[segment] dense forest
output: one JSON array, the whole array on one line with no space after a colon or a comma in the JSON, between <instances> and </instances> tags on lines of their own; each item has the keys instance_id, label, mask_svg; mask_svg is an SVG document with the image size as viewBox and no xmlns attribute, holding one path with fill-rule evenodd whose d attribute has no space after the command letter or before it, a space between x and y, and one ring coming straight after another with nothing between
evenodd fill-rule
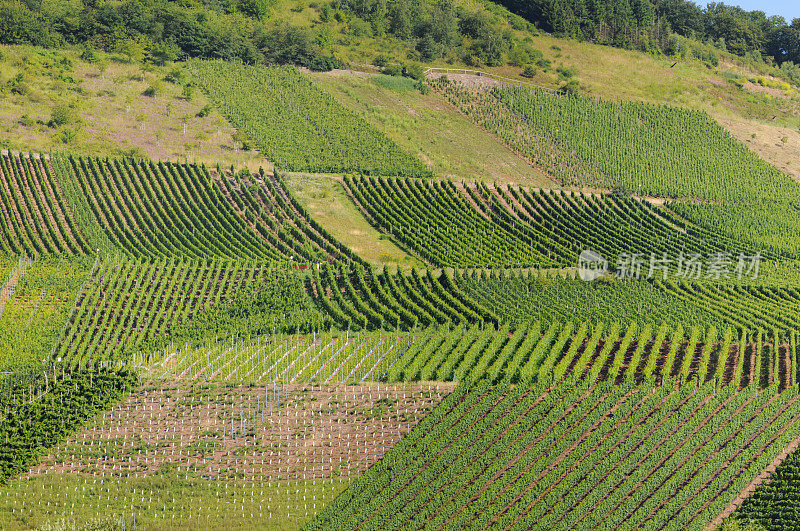
<instances>
[{"instance_id":1,"label":"dense forest","mask_svg":"<svg viewBox=\"0 0 800 531\"><path fill-rule=\"evenodd\" d=\"M200 1L142 0L103 1L95 0L9 0L0 4L0 44L32 44L44 46L84 45L136 59L143 59L158 63L187 57L237 59L247 63L296 64L319 70L335 67L338 63L329 50L334 39L360 39L374 37L396 38L411 44L413 59L427 61L449 54L474 63L497 65L519 54L520 42L500 26L501 22L489 16L486 10L457 8L451 0L428 2L413 0L339 0L281 5L277 0L204 0ZM298 13L299 23L288 24L290 11ZM534 26L518 18L526 28Z\"/></svg>"},{"instance_id":2,"label":"dense forest","mask_svg":"<svg viewBox=\"0 0 800 531\"><path fill-rule=\"evenodd\" d=\"M761 11L746 11L742 8L721 3L709 3L704 9L688 0L499 0L500 4L546 31L562 36L617 46L660 51L671 54L676 52L677 41L671 38L672 33L710 43L723 50L742 56L758 54L763 58L781 64L788 61L800 64L800 18L789 23L781 16L768 17Z\"/></svg>"},{"instance_id":3,"label":"dense forest","mask_svg":"<svg viewBox=\"0 0 800 531\"><path fill-rule=\"evenodd\" d=\"M188 57L238 59L248 63L297 64L324 71L340 64L330 51L333 41L389 37L412 45L409 59L428 62L441 57L454 58L469 64L494 66L506 63L521 65L537 59L535 52L509 30L507 20L516 29L541 30L565 37L671 55L683 52L678 35L706 43L718 49L756 60L789 65L800 63L800 19L788 23L784 18L714 2L703 8L688 0L498 0L516 16L494 17L492 5L464 7L452 0L343 0L290 4L274 0L119 0L5 0L0 7L0 44L84 45L158 63ZM302 12L308 8L314 11L299 24L288 25L289 11Z\"/></svg>"}]
</instances>

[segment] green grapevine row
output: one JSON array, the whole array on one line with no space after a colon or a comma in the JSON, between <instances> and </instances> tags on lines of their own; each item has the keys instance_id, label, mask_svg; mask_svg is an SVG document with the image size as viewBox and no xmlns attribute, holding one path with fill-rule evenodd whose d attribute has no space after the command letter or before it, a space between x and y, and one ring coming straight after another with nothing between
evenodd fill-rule
<instances>
[{"instance_id":1,"label":"green grapevine row","mask_svg":"<svg viewBox=\"0 0 800 531\"><path fill-rule=\"evenodd\" d=\"M734 514L733 518L743 523L754 522L760 525L765 529L771 531L776 530L793 529L797 527L798 504L800 500L800 453L794 451L770 474L768 479L757 486L750 496L746 498Z\"/></svg>"},{"instance_id":2,"label":"green grapevine row","mask_svg":"<svg viewBox=\"0 0 800 531\"><path fill-rule=\"evenodd\" d=\"M70 373L57 374L47 384L46 392L37 396L36 400L29 401L9 411L0 422L0 483L5 483L10 479L27 471L48 448L61 442L84 425L86 421L126 395L135 385L138 377L133 373L104 370L99 371L86 369Z\"/></svg>"},{"instance_id":3,"label":"green grapevine row","mask_svg":"<svg viewBox=\"0 0 800 531\"><path fill-rule=\"evenodd\" d=\"M494 187L479 183L457 185L449 181L427 181L365 177L345 177L345 184L352 197L377 228L390 235L402 246L412 250L430 263L442 267L511 267L575 265L582 250L590 249L600 253L612 264L622 253L641 253L643 265L641 275L648 276L651 255L675 261L679 253L707 255L725 251L735 257L747 250L732 240L687 223L666 209L653 206L644 201L618 196ZM764 258L776 258L779 254L764 252Z\"/></svg>"},{"instance_id":4,"label":"green grapevine row","mask_svg":"<svg viewBox=\"0 0 800 531\"><path fill-rule=\"evenodd\" d=\"M795 334L771 336L759 332L752 335L736 336L731 328L720 331L713 326L707 329L644 325L640 327L634 322L624 327L618 323L578 324L571 321L546 323L537 321L530 324L513 327L507 323L499 329L462 324L452 330L442 328L419 335L405 352L390 364L382 379L389 382L414 381L503 382L559 382L573 377L590 381L635 382L658 382L676 379L683 382L693 380L701 382L716 381L723 385L731 384L735 387L757 384L765 387L777 381L782 390L797 383L797 348Z\"/></svg>"},{"instance_id":5,"label":"green grapevine row","mask_svg":"<svg viewBox=\"0 0 800 531\"><path fill-rule=\"evenodd\" d=\"M275 259L281 257L270 245L249 228L219 191L205 167L161 162L157 163L124 159L105 160L69 157L71 174L65 177L77 180L85 199L89 203L95 223L100 225L108 239L115 248L135 256L153 258L176 256L203 259L212 257L233 259L243 258Z\"/></svg>"},{"instance_id":6,"label":"green grapevine row","mask_svg":"<svg viewBox=\"0 0 800 531\"><path fill-rule=\"evenodd\" d=\"M88 252L89 248L77 227L72 214L68 208L53 173L49 159L42 156L0 153L0 252L15 254L26 253L33 256L44 254L82 254Z\"/></svg>"},{"instance_id":7,"label":"green grapevine row","mask_svg":"<svg viewBox=\"0 0 800 531\"><path fill-rule=\"evenodd\" d=\"M472 90L456 83L440 81L433 85L461 110L476 122L561 180L565 185L623 189L634 193L667 197L695 197L714 200L733 201L769 200L780 197L796 200L800 195L800 187L789 177L759 158L705 113L687 109L636 102L609 102L582 96L565 96L519 87L496 88L489 90Z\"/></svg>"},{"instance_id":8,"label":"green grapevine row","mask_svg":"<svg viewBox=\"0 0 800 531\"><path fill-rule=\"evenodd\" d=\"M127 260L120 261L108 260L100 263L93 273L91 280L81 292L52 353L53 358L77 363L98 360L118 359L121 354L135 350L139 344L156 335L166 334L180 322L228 297L244 284L252 281L264 274L266 269L242 262L230 263L209 261L173 260L148 262Z\"/></svg>"},{"instance_id":9,"label":"green grapevine row","mask_svg":"<svg viewBox=\"0 0 800 531\"><path fill-rule=\"evenodd\" d=\"M487 529L565 529L570 528L703 527L788 443L800 427L800 403L796 389L779 392L774 386L760 392L754 386L738 392L733 386L717 391L712 383L702 386L641 386L582 383L547 388L520 386L460 386L384 457L310 523L307 529L386 529L390 528Z\"/></svg>"},{"instance_id":10,"label":"green grapevine row","mask_svg":"<svg viewBox=\"0 0 800 531\"><path fill-rule=\"evenodd\" d=\"M491 312L465 295L445 272L435 276L430 270L422 274L413 269L409 275L399 272L391 274L385 266L381 274L359 264L345 264L335 265L323 263L306 280L307 290L320 308L329 315L340 329L356 330L361 329L371 330L380 328L406 330L436 324L468 322L484 322L497 324L498 318Z\"/></svg>"},{"instance_id":11,"label":"green grapevine row","mask_svg":"<svg viewBox=\"0 0 800 531\"><path fill-rule=\"evenodd\" d=\"M419 176L431 174L427 168L356 114L346 109L293 67L275 67L253 66L223 61L192 61L186 64L191 75L216 104L221 111L237 128L248 136L270 161L282 170L321 173L355 172L370 174Z\"/></svg>"}]
</instances>

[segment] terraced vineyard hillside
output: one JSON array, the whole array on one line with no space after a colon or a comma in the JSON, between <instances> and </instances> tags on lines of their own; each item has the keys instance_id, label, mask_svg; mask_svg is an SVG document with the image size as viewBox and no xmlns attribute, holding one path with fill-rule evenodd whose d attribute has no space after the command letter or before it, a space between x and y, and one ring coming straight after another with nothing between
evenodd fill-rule
<instances>
[{"instance_id":1,"label":"terraced vineyard hillside","mask_svg":"<svg viewBox=\"0 0 800 531\"><path fill-rule=\"evenodd\" d=\"M551 36L547 56L521 35L534 29L496 6L422 2L409 30L420 41L404 50L403 65L376 53L323 76L284 63L331 67L339 57L319 57L331 23L348 27L339 43L350 55L367 33L396 33L403 5L375 5L369 23L354 11L373 7L323 4L291 6L290 24L273 28L287 6L231 5L212 17L196 16L185 38L178 43L128 39L127 26L111 31L114 41L63 54L36 49L11 54L12 78L0 78L0 116L36 99L52 116L17 114L7 132L47 138L52 154L0 154L0 529L673 529L740 528L753 521L771 530L792 527L800 426L800 261L796 217L800 186L738 142L701 110L593 97ZM487 45L513 64L488 73L444 72L454 62L488 63ZM150 149L186 149L181 159L151 160L136 148L137 138ZM177 55L175 48L229 42L224 54ZM409 61L447 48L453 52L427 71ZM121 139L116 151L87 149L92 136ZM446 43L422 38L439 25L464 41ZM156 4L166 25L186 6ZM126 116L98 124L99 102ZM565 87L551 92L530 86L560 77ZM768 104L754 96L742 104L762 110ZM248 64L218 58L246 55Z\"/></svg>"},{"instance_id":2,"label":"terraced vineyard hillside","mask_svg":"<svg viewBox=\"0 0 800 531\"><path fill-rule=\"evenodd\" d=\"M736 256L752 249L731 239L690 223L665 208L658 208L644 201L618 196L531 190L513 187L490 187L483 183L455 184L449 181L426 182L408 179L346 178L345 182L353 198L376 227L435 266L464 268L479 267L545 268L576 265L580 252L589 248L610 260L624 253L638 252L659 257L678 253L708 255L723 252ZM762 256L772 259L789 255L777 250L761 249Z\"/></svg>"},{"instance_id":3,"label":"terraced vineyard hillside","mask_svg":"<svg viewBox=\"0 0 800 531\"><path fill-rule=\"evenodd\" d=\"M713 384L698 387L636 387L588 384L551 387L498 387L458 388L409 435L310 524L309 529L414 526L525 528L541 525L557 528L638 526L694 526L720 511L795 435L800 412L796 389L780 393L775 389L715 392ZM744 452L744 446L757 449L756 453ZM644 481L653 488L638 489Z\"/></svg>"}]
</instances>

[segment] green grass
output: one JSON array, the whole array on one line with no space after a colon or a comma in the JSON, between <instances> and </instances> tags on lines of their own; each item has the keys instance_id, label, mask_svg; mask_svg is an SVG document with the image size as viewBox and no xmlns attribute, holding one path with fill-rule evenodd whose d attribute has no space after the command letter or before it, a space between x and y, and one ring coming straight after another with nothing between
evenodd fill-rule
<instances>
[{"instance_id":1,"label":"green grass","mask_svg":"<svg viewBox=\"0 0 800 531\"><path fill-rule=\"evenodd\" d=\"M7 370L24 365L38 363L49 356L55 342L59 336L77 295L86 280L91 264L82 260L53 258L34 262L20 281L14 293L9 300L0 319L0 370Z\"/></svg>"},{"instance_id":2,"label":"green grass","mask_svg":"<svg viewBox=\"0 0 800 531\"><path fill-rule=\"evenodd\" d=\"M56 526L63 523L66 529L91 523L104 523L109 527L124 520L126 529L184 529L217 528L299 529L350 483L348 479L262 483L224 482L186 479L169 476L141 478L99 478L87 475L50 473L16 481L0 490L0 527L7 530L34 528L47 525Z\"/></svg>"},{"instance_id":3,"label":"green grass","mask_svg":"<svg viewBox=\"0 0 800 531\"><path fill-rule=\"evenodd\" d=\"M340 181L333 176L290 173L284 179L290 191L306 209L313 219L320 223L330 234L372 265L377 266L389 265L409 269L413 267L421 267L422 263L405 252L371 226L347 195Z\"/></svg>"},{"instance_id":4,"label":"green grass","mask_svg":"<svg viewBox=\"0 0 800 531\"><path fill-rule=\"evenodd\" d=\"M318 85L348 107L359 114L397 143L426 163L438 176L462 180L482 180L523 184L539 187L553 187L554 183L545 173L517 155L496 138L481 129L440 96L433 93L422 95L411 80L386 76L350 76L332 73L322 73L311 75Z\"/></svg>"}]
</instances>

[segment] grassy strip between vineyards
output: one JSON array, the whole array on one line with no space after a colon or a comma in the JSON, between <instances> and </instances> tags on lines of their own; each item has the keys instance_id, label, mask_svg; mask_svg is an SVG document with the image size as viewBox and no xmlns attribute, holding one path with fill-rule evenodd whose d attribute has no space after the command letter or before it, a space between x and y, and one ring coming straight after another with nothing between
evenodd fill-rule
<instances>
[{"instance_id":1,"label":"grassy strip between vineyards","mask_svg":"<svg viewBox=\"0 0 800 531\"><path fill-rule=\"evenodd\" d=\"M481 323L445 325L411 332L332 332L300 336L265 335L260 337L218 340L196 347L170 347L158 352L134 354L134 365L143 377L161 380L220 381L257 384L357 384L365 382L423 382L427 381L541 383L559 382L575 378L591 382L638 382L691 381L736 387L751 385L765 387L775 383L783 390L797 382L797 334L768 335L761 332L737 337L731 329L677 327L613 323L535 322L512 327L508 323L498 329Z\"/></svg>"},{"instance_id":2,"label":"grassy strip between vineyards","mask_svg":"<svg viewBox=\"0 0 800 531\"><path fill-rule=\"evenodd\" d=\"M291 171L306 171L314 173L330 173L353 172L387 175L425 176L431 173L421 162L407 153L358 115L347 109L292 67L273 67L253 66L222 61L190 61L187 68L195 80L236 127L254 141L255 145L280 169Z\"/></svg>"},{"instance_id":3,"label":"grassy strip between vineyards","mask_svg":"<svg viewBox=\"0 0 800 531\"><path fill-rule=\"evenodd\" d=\"M81 370L70 373L59 373L59 369L55 367L45 375L46 369L38 372L39 379L45 381L43 393L40 380L38 393L25 395L27 389L23 384L4 388L3 402L9 405L0 423L0 440L2 444L0 451L0 483L7 483L10 479L27 471L48 448L61 442L85 424L87 420L123 397L132 390L138 379L133 372L103 370Z\"/></svg>"},{"instance_id":4,"label":"grassy strip between vineyards","mask_svg":"<svg viewBox=\"0 0 800 531\"><path fill-rule=\"evenodd\" d=\"M190 530L207 528L246 529L257 523L259 529L284 530L299 529L352 482L348 477L339 479L273 482L266 484L259 482L224 482L173 477L155 477L101 478L77 473L41 475L14 481L7 487L0 487L0 526L4 529L175 529Z\"/></svg>"},{"instance_id":5,"label":"grassy strip between vineyards","mask_svg":"<svg viewBox=\"0 0 800 531\"><path fill-rule=\"evenodd\" d=\"M795 437L800 424L800 401L794 387L779 393L776 385L761 391L752 385L739 392L733 385L717 390L713 384L680 386L619 385L585 382L554 387L500 386L459 387L382 459L323 511L306 529L383 529L399 527L529 529L533 527L613 529L641 527L701 527L711 520Z\"/></svg>"},{"instance_id":6,"label":"grassy strip between vineyards","mask_svg":"<svg viewBox=\"0 0 800 531\"><path fill-rule=\"evenodd\" d=\"M479 124L559 179L564 185L620 189L634 193L666 197L685 197L730 201L770 200L775 196L795 201L800 197L800 187L787 176L752 153L706 114L693 110L636 102L608 102L585 96L566 96L518 87L473 90L441 79L433 84L450 101Z\"/></svg>"}]
</instances>

